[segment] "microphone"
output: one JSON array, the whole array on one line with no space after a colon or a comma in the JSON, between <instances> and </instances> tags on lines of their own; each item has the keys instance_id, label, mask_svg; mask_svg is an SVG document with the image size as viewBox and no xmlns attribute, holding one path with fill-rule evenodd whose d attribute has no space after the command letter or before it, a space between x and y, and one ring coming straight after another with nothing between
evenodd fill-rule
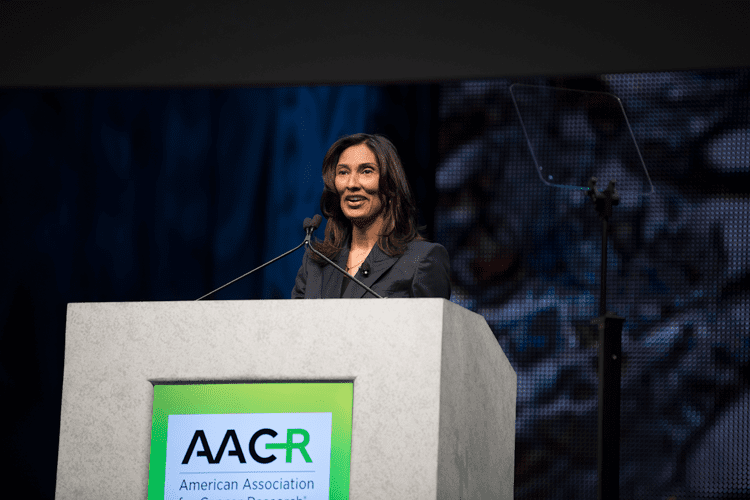
<instances>
[{"instance_id":1,"label":"microphone","mask_svg":"<svg viewBox=\"0 0 750 500\"><path fill-rule=\"evenodd\" d=\"M378 294L360 280L347 272L327 257L314 248L310 243L310 238L313 232L320 224L322 217L317 213L310 222L309 230L308 228L309 233L304 242L311 251L322 258L340 272L362 287L373 295L378 298L385 298ZM370 273L369 264L364 263L361 267L363 271L363 276L367 277ZM308 219L306 219L304 224L307 224Z\"/></svg>"},{"instance_id":2,"label":"microphone","mask_svg":"<svg viewBox=\"0 0 750 500\"><path fill-rule=\"evenodd\" d=\"M368 277L370 273L370 268L369 263L365 262L360 266L360 272L361 270L363 276L366 277Z\"/></svg>"},{"instance_id":3,"label":"microphone","mask_svg":"<svg viewBox=\"0 0 750 500\"><path fill-rule=\"evenodd\" d=\"M343 269L324 255L315 249L311 244L311 238L313 233L320 225L322 221L322 215L316 214L312 219L308 218L304 219L303 224L306 234L305 239L297 246L281 255L242 275L201 297L195 300L197 301L201 300L257 271L282 258L292 253L304 245L305 245L313 252L321 257L339 271L364 288L378 298L384 298L375 292L369 287ZM366 276L369 275L369 264L365 269L367 273L362 275Z\"/></svg>"},{"instance_id":4,"label":"microphone","mask_svg":"<svg viewBox=\"0 0 750 500\"><path fill-rule=\"evenodd\" d=\"M322 217L320 214L316 214L313 218L305 218L303 222L303 229L307 230L310 229L313 231L317 229L320 225L322 221Z\"/></svg>"},{"instance_id":5,"label":"microphone","mask_svg":"<svg viewBox=\"0 0 750 500\"><path fill-rule=\"evenodd\" d=\"M306 232L306 236L303 245L309 245L311 240L312 234L320 225L322 221L322 215L316 214L312 219L306 218L303 222L303 227Z\"/></svg>"},{"instance_id":6,"label":"microphone","mask_svg":"<svg viewBox=\"0 0 750 500\"><path fill-rule=\"evenodd\" d=\"M306 218L303 222L303 227L306 232L305 240L294 248L271 260L233 280L210 292L195 300L197 301L201 300L230 285L282 258L292 253L304 245L309 244L312 233L321 224L322 218L318 213L312 219Z\"/></svg>"}]
</instances>

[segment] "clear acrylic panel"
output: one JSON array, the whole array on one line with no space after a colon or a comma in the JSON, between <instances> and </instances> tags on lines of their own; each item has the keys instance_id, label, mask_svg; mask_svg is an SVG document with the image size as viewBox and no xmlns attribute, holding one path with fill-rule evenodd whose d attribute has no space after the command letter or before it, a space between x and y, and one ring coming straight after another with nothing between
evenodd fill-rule
<instances>
[{"instance_id":1,"label":"clear acrylic panel","mask_svg":"<svg viewBox=\"0 0 750 500\"><path fill-rule=\"evenodd\" d=\"M603 189L610 180L615 180L617 190L622 193L635 194L649 194L653 192L653 186L620 99L609 93L567 89L525 84L513 84L510 88L512 97L539 176L545 184L555 187L587 191L590 177L598 178L597 189Z\"/></svg>"}]
</instances>

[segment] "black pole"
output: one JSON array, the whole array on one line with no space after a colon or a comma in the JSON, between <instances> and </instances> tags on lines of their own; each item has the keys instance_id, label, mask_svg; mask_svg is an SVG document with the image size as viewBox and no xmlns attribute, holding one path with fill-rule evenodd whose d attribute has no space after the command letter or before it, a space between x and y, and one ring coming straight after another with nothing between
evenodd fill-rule
<instances>
[{"instance_id":1,"label":"black pole","mask_svg":"<svg viewBox=\"0 0 750 500\"><path fill-rule=\"evenodd\" d=\"M602 227L601 250L600 275L600 289L599 312L599 316L603 316L607 313L606 303L607 267L608 245L608 217L602 217Z\"/></svg>"},{"instance_id":2,"label":"black pole","mask_svg":"<svg viewBox=\"0 0 750 500\"><path fill-rule=\"evenodd\" d=\"M599 379L598 402L598 441L597 458L598 480L598 500L619 500L619 472L620 426L621 337L624 318L607 311L606 300L608 233L608 220L612 213L612 207L620 202L615 187L615 181L611 181L603 192L597 191L595 186L597 179L592 177L589 181L589 194L602 221L602 240L601 255L599 317L591 321L598 327L599 349L598 371Z\"/></svg>"},{"instance_id":3,"label":"black pole","mask_svg":"<svg viewBox=\"0 0 750 500\"><path fill-rule=\"evenodd\" d=\"M598 327L599 339L599 356L598 369L599 373L598 410L598 448L597 452L598 476L598 499L603 500L619 500L619 463L620 441L620 391L621 369L621 336L624 319L611 313L607 313L595 320Z\"/></svg>"},{"instance_id":4,"label":"black pole","mask_svg":"<svg viewBox=\"0 0 750 500\"><path fill-rule=\"evenodd\" d=\"M298 249L305 245L306 241L304 241L297 246L281 255L280 255L256 268L236 278L212 291L206 294L195 300L196 301L200 301L226 287L263 268L292 253Z\"/></svg>"}]
</instances>

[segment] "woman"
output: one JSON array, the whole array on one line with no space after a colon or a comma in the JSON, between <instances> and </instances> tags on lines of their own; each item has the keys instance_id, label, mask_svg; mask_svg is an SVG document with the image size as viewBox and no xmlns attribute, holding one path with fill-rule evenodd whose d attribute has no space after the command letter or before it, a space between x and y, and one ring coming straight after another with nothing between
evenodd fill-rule
<instances>
[{"instance_id":1,"label":"woman","mask_svg":"<svg viewBox=\"0 0 750 500\"><path fill-rule=\"evenodd\" d=\"M437 297L450 298L449 259L444 246L427 242L418 234L415 205L401 163L394 146L389 140L379 135L355 134L340 139L331 146L324 159L322 170L325 187L321 199L321 210L328 220L323 241L313 243L316 249L384 297ZM306 251L292 293L292 298L356 298L373 296L312 252Z\"/></svg>"}]
</instances>

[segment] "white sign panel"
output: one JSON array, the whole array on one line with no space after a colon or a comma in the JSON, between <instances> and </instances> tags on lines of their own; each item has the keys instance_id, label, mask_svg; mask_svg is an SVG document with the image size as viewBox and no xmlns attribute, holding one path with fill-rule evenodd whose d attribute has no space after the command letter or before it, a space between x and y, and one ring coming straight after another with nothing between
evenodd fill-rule
<instances>
[{"instance_id":1,"label":"white sign panel","mask_svg":"<svg viewBox=\"0 0 750 500\"><path fill-rule=\"evenodd\" d=\"M332 420L332 413L269 413L169 415L168 419L164 498L168 500L223 500L230 499L257 500L276 499L327 500L329 496Z\"/></svg>"}]
</instances>

